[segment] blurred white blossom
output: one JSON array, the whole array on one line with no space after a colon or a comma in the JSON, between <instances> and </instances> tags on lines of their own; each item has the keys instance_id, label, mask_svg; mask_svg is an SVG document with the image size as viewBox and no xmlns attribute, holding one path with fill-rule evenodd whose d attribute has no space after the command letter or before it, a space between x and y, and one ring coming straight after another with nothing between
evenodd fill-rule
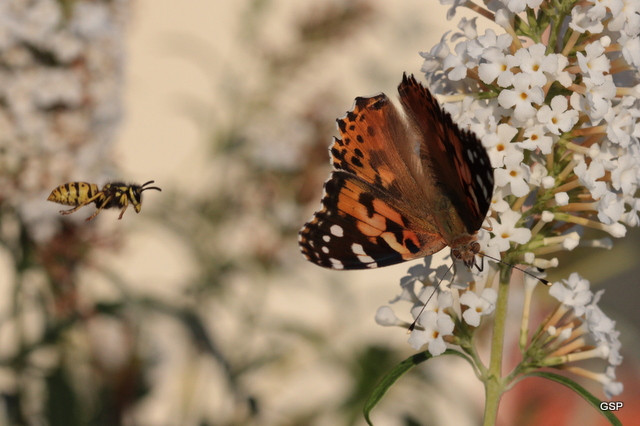
<instances>
[{"instance_id":1,"label":"blurred white blossom","mask_svg":"<svg viewBox=\"0 0 640 426\"><path fill-rule=\"evenodd\" d=\"M1 201L25 216L30 223L29 232L38 240L48 239L54 230L55 216L40 209L25 211L26 206L32 209L32 201L43 199L56 186L71 180L99 180L110 174L113 166L106 153L111 145L122 114L122 94L123 36L128 7L126 0L107 2L75 1L68 9L68 15L64 13L62 3L56 0L35 0L30 2L12 0L0 2L0 88L0 168L4 171L0 175L0 187Z\"/></svg>"}]
</instances>

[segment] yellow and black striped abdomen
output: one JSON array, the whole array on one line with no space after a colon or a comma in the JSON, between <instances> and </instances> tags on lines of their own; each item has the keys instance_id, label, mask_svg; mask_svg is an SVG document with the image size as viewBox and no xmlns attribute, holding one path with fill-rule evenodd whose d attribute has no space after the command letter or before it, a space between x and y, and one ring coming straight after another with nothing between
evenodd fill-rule
<instances>
[{"instance_id":1,"label":"yellow and black striped abdomen","mask_svg":"<svg viewBox=\"0 0 640 426\"><path fill-rule=\"evenodd\" d=\"M85 182L72 182L63 184L53 190L47 200L61 204L75 206L77 206L84 203L99 192L98 185Z\"/></svg>"}]
</instances>

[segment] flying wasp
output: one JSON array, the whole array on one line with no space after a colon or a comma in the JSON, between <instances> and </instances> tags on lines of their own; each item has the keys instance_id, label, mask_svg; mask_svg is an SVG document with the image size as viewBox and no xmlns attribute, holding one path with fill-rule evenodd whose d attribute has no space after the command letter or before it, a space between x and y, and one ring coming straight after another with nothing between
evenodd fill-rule
<instances>
[{"instance_id":1,"label":"flying wasp","mask_svg":"<svg viewBox=\"0 0 640 426\"><path fill-rule=\"evenodd\" d=\"M85 221L90 221L98 215L100 211L106 208L122 208L118 219L122 219L123 215L131 202L137 214L140 212L142 203L142 192L151 189L161 191L160 187L146 187L155 182L152 180L141 185L131 184L127 184L120 182L113 182L105 184L100 191L96 184L81 182L72 182L63 184L54 189L49 196L47 200L61 204L75 206L73 209L59 211L63 215L67 215L72 213L82 207L91 203L95 203L97 210Z\"/></svg>"}]
</instances>

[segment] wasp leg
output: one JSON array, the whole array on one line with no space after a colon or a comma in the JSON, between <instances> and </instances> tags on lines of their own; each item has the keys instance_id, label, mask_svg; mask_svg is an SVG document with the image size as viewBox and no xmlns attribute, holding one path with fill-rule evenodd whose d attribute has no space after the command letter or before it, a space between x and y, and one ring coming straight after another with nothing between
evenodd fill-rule
<instances>
[{"instance_id":1,"label":"wasp leg","mask_svg":"<svg viewBox=\"0 0 640 426\"><path fill-rule=\"evenodd\" d=\"M62 215L67 215L72 213L79 209L80 208L87 204L82 204L80 205L68 210L61 210L58 212Z\"/></svg>"},{"instance_id":2,"label":"wasp leg","mask_svg":"<svg viewBox=\"0 0 640 426\"><path fill-rule=\"evenodd\" d=\"M122 219L123 216L128 207L128 203L125 199L125 204L123 209L122 209L120 214L118 218L118 220Z\"/></svg>"},{"instance_id":3,"label":"wasp leg","mask_svg":"<svg viewBox=\"0 0 640 426\"><path fill-rule=\"evenodd\" d=\"M114 196L108 196L101 205L91 216L86 219L87 222L91 220L97 216L101 211L109 202L113 197Z\"/></svg>"},{"instance_id":4,"label":"wasp leg","mask_svg":"<svg viewBox=\"0 0 640 426\"><path fill-rule=\"evenodd\" d=\"M81 203L75 207L71 209L67 210L60 210L59 213L63 215L67 215L72 213L85 206L93 202L102 195L102 192L98 193L92 197Z\"/></svg>"}]
</instances>

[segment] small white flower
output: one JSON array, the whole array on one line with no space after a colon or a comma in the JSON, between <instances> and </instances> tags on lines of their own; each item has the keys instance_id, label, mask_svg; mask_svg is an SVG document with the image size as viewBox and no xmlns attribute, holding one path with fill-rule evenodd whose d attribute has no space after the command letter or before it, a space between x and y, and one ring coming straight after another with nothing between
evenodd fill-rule
<instances>
[{"instance_id":1,"label":"small white flower","mask_svg":"<svg viewBox=\"0 0 640 426\"><path fill-rule=\"evenodd\" d=\"M506 4L509 10L514 13L519 13L524 11L527 7L532 9L537 8L542 2L542 0L506 0Z\"/></svg>"},{"instance_id":2,"label":"small white flower","mask_svg":"<svg viewBox=\"0 0 640 426\"><path fill-rule=\"evenodd\" d=\"M499 168L494 171L494 177L496 186L509 187L512 194L520 197L529 193L529 186L527 182L529 177L529 169L525 167L518 161L510 161L507 157L505 160L505 168Z\"/></svg>"},{"instance_id":3,"label":"small white flower","mask_svg":"<svg viewBox=\"0 0 640 426\"><path fill-rule=\"evenodd\" d=\"M524 140L517 143L521 148L533 151L539 150L543 154L550 154L553 142L553 138L545 133L542 125L538 124L538 125L527 126L524 132Z\"/></svg>"},{"instance_id":4,"label":"small white flower","mask_svg":"<svg viewBox=\"0 0 640 426\"><path fill-rule=\"evenodd\" d=\"M574 75L564 69L569 65L569 60L567 57L560 54L556 54L555 57L557 61L557 70L550 80L559 82L563 87L569 87L573 83Z\"/></svg>"},{"instance_id":5,"label":"small white flower","mask_svg":"<svg viewBox=\"0 0 640 426\"><path fill-rule=\"evenodd\" d=\"M507 63L510 68L519 67L525 75L529 76L529 83L532 87L536 86L541 87L547 83L547 78L545 73L553 74L557 71L558 62L555 55L549 56L545 54L546 48L543 44L539 43L526 48L517 50L514 55L507 57ZM536 102L541 104L541 101Z\"/></svg>"},{"instance_id":6,"label":"small white flower","mask_svg":"<svg viewBox=\"0 0 640 426\"><path fill-rule=\"evenodd\" d=\"M580 183L586 187L590 191L593 198L597 200L601 198L604 194L608 192L605 182L597 180L604 176L605 170L601 162L593 161L587 166L586 161L580 161L574 168L574 173L580 179Z\"/></svg>"},{"instance_id":7,"label":"small white flower","mask_svg":"<svg viewBox=\"0 0 640 426\"><path fill-rule=\"evenodd\" d=\"M389 306L382 306L378 308L376 313L375 318L376 323L382 326L395 326L404 324L404 321L400 320Z\"/></svg>"},{"instance_id":8,"label":"small white flower","mask_svg":"<svg viewBox=\"0 0 640 426\"><path fill-rule=\"evenodd\" d=\"M598 123L600 119L604 118L611 108L613 99L615 98L616 92L616 87L611 75L604 75L604 83L600 84L595 84L592 79L588 77L584 77L583 82L586 88L586 105L582 108L577 108L573 103L575 92L572 96L572 107L579 110L587 113L594 124Z\"/></svg>"},{"instance_id":9,"label":"small white flower","mask_svg":"<svg viewBox=\"0 0 640 426\"><path fill-rule=\"evenodd\" d=\"M638 128L638 117L640 117L640 109L631 107L638 101L635 98L627 97L618 105L614 108L611 108L606 112L604 117L607 123L607 136L610 141L623 147L629 146L633 141L637 142L637 138L634 135Z\"/></svg>"},{"instance_id":10,"label":"small white flower","mask_svg":"<svg viewBox=\"0 0 640 426\"><path fill-rule=\"evenodd\" d=\"M438 291L434 286L424 286L421 290L418 299L411 310L411 314L415 318L422 312L430 311L439 312L446 308L451 307L453 303L453 299L450 291ZM439 279L444 275L441 275L437 278ZM440 286L442 289L442 282Z\"/></svg>"},{"instance_id":11,"label":"small white flower","mask_svg":"<svg viewBox=\"0 0 640 426\"><path fill-rule=\"evenodd\" d=\"M477 29L476 24L477 18L470 19L463 17L459 22L457 26L463 33L457 33L452 36L452 42L462 37L469 39L474 43L477 39ZM470 52L471 52L471 49L466 49Z\"/></svg>"},{"instance_id":12,"label":"small white flower","mask_svg":"<svg viewBox=\"0 0 640 426\"><path fill-rule=\"evenodd\" d=\"M508 250L511 243L524 244L528 242L531 238L531 229L521 227L517 227L517 223L521 218L522 215L510 209L499 215L500 222L493 218L489 218L493 236L490 241L489 245L496 248L501 252Z\"/></svg>"},{"instance_id":13,"label":"small white flower","mask_svg":"<svg viewBox=\"0 0 640 426\"><path fill-rule=\"evenodd\" d=\"M586 55L579 52L576 53L579 66L584 75L590 78L595 85L600 85L604 83L604 75L610 71L610 62L604 53L605 48L600 40L597 40L585 47Z\"/></svg>"},{"instance_id":14,"label":"small white flower","mask_svg":"<svg viewBox=\"0 0 640 426\"><path fill-rule=\"evenodd\" d=\"M457 8L463 6L467 3L467 0L440 0L441 5L451 5L447 12L447 18L448 20L452 19L455 15L456 11Z\"/></svg>"},{"instance_id":15,"label":"small white flower","mask_svg":"<svg viewBox=\"0 0 640 426\"><path fill-rule=\"evenodd\" d=\"M580 316L584 314L588 303L592 300L593 294L589 289L590 285L588 281L582 278L575 272L570 275L568 279L563 279L562 282L557 282L552 285L549 291L549 294L558 300L564 305L573 309L576 316Z\"/></svg>"},{"instance_id":16,"label":"small white flower","mask_svg":"<svg viewBox=\"0 0 640 426\"><path fill-rule=\"evenodd\" d=\"M479 295L472 291L467 291L460 296L460 304L469 307L463 313L463 318L467 324L475 327L479 326L481 317L490 314L494 311L497 298L497 294L495 290L491 288L484 288L480 295Z\"/></svg>"},{"instance_id":17,"label":"small white flower","mask_svg":"<svg viewBox=\"0 0 640 426\"><path fill-rule=\"evenodd\" d=\"M517 144L512 144L511 141L518 132L518 129L506 123L502 123L497 126L495 132L485 134L482 138L482 142L488 152L491 163L493 167L500 167L504 165L505 158L510 158L511 161L520 163L524 158L524 155Z\"/></svg>"},{"instance_id":18,"label":"small white flower","mask_svg":"<svg viewBox=\"0 0 640 426\"><path fill-rule=\"evenodd\" d=\"M422 66L421 71L422 71L429 75L432 74L441 67L444 60L450 53L450 51L447 40L450 32L446 32L441 38L440 42L433 46L429 52L420 52L420 54L425 60Z\"/></svg>"},{"instance_id":19,"label":"small white flower","mask_svg":"<svg viewBox=\"0 0 640 426\"><path fill-rule=\"evenodd\" d=\"M497 187L493 194L490 207L491 211L498 213L501 213L509 209L509 205L505 199L504 199L507 194L504 193L504 187Z\"/></svg>"},{"instance_id":20,"label":"small white flower","mask_svg":"<svg viewBox=\"0 0 640 426\"><path fill-rule=\"evenodd\" d=\"M443 353L446 349L446 344L443 337L452 335L455 325L450 316L444 313L425 310L420 317L419 326L411 332L408 342L414 349L419 350L423 345L428 345L428 350L433 356L437 356Z\"/></svg>"},{"instance_id":21,"label":"small white flower","mask_svg":"<svg viewBox=\"0 0 640 426\"><path fill-rule=\"evenodd\" d=\"M640 37L636 36L631 37L623 32L617 42L622 46L622 53L625 60L631 65L635 66L636 68L640 68Z\"/></svg>"},{"instance_id":22,"label":"small white flower","mask_svg":"<svg viewBox=\"0 0 640 426\"><path fill-rule=\"evenodd\" d=\"M640 225L640 218L638 214L640 210L640 199L636 199L632 197L628 197L626 204L632 208L623 214L621 221L630 226L634 227Z\"/></svg>"},{"instance_id":23,"label":"small white flower","mask_svg":"<svg viewBox=\"0 0 640 426\"><path fill-rule=\"evenodd\" d=\"M604 27L603 28L602 20L598 18L592 18L588 13L590 9L588 6L581 6L577 5L572 8L571 13L571 20L569 24L570 28L580 33L589 32L593 34L597 34L602 32Z\"/></svg>"},{"instance_id":24,"label":"small white flower","mask_svg":"<svg viewBox=\"0 0 640 426\"><path fill-rule=\"evenodd\" d=\"M513 90L506 89L501 91L498 97L498 102L502 107L507 109L514 108L513 115L517 120L524 121L528 118L534 117L537 111L532 104L542 104L544 98L544 94L541 87L535 86L531 87L531 79L528 74L520 73L514 76L513 81Z\"/></svg>"},{"instance_id":25,"label":"small white flower","mask_svg":"<svg viewBox=\"0 0 640 426\"><path fill-rule=\"evenodd\" d=\"M598 219L603 223L608 225L619 221L624 213L624 200L620 195L612 192L606 192L601 198L598 203Z\"/></svg>"},{"instance_id":26,"label":"small white flower","mask_svg":"<svg viewBox=\"0 0 640 426\"><path fill-rule=\"evenodd\" d=\"M603 380L604 390L606 396L611 399L614 396L621 394L624 388L622 383L615 381L616 377L615 372L615 367L608 366L605 373L606 380Z\"/></svg>"},{"instance_id":27,"label":"small white flower","mask_svg":"<svg viewBox=\"0 0 640 426\"><path fill-rule=\"evenodd\" d=\"M459 81L467 76L467 69L476 65L467 54L467 42L464 41L457 44L454 49L456 54L449 54L443 61L443 67L445 70L449 70L447 74L448 78L453 81Z\"/></svg>"},{"instance_id":28,"label":"small white flower","mask_svg":"<svg viewBox=\"0 0 640 426\"><path fill-rule=\"evenodd\" d=\"M537 111L537 118L541 124L543 124L547 130L554 134L559 135L564 132L571 130L578 120L578 111L571 109L567 110L568 106L568 100L563 96L557 95L551 101L551 106L544 105Z\"/></svg>"},{"instance_id":29,"label":"small white flower","mask_svg":"<svg viewBox=\"0 0 640 426\"><path fill-rule=\"evenodd\" d=\"M481 63L478 68L478 74L480 79L486 84L492 84L497 78L497 84L501 87L508 87L512 85L514 73L509 68L506 56L502 50L496 47L492 47L487 49L483 52L482 57L486 62Z\"/></svg>"},{"instance_id":30,"label":"small white flower","mask_svg":"<svg viewBox=\"0 0 640 426\"><path fill-rule=\"evenodd\" d=\"M543 180L550 177L554 181L553 177L548 176L548 170L543 164L539 163L535 163L531 168L530 174L530 178L529 183L534 186L538 187L542 185Z\"/></svg>"},{"instance_id":31,"label":"small white flower","mask_svg":"<svg viewBox=\"0 0 640 426\"><path fill-rule=\"evenodd\" d=\"M619 365L622 361L622 357L619 352L621 345L619 338L619 332L615 328L615 322L610 318L599 308L598 303L605 290L599 290L593 297L591 301L587 306L585 312L586 323L590 334L599 346L605 345L607 349L607 358L610 365Z\"/></svg>"},{"instance_id":32,"label":"small white flower","mask_svg":"<svg viewBox=\"0 0 640 426\"><path fill-rule=\"evenodd\" d=\"M619 13L613 14L610 22L608 22L608 29L615 31L622 31L631 34L635 34L637 35L640 30L640 5L637 1L631 0L623 0L623 5L620 9Z\"/></svg>"},{"instance_id":33,"label":"small white flower","mask_svg":"<svg viewBox=\"0 0 640 426\"><path fill-rule=\"evenodd\" d=\"M600 1L590 2L590 7L587 12L588 16L594 19L598 19L603 20L607 15L608 11L611 11L612 15L618 15L623 8L623 4L622 0L598 0Z\"/></svg>"},{"instance_id":34,"label":"small white flower","mask_svg":"<svg viewBox=\"0 0 640 426\"><path fill-rule=\"evenodd\" d=\"M611 186L618 191L622 191L622 194L634 197L640 183L640 152L634 152L634 148L626 155L622 156L617 159L615 166L611 171Z\"/></svg>"}]
</instances>

